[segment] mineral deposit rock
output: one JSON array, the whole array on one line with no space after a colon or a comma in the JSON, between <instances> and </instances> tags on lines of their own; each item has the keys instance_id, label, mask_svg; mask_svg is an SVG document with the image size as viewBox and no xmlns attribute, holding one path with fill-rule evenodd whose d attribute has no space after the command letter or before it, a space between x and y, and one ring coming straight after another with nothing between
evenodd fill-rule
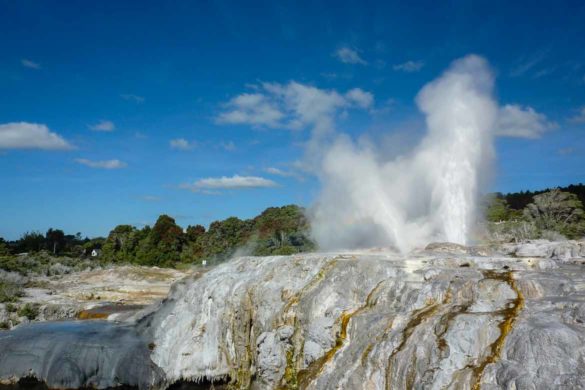
<instances>
[{"instance_id":1,"label":"mineral deposit rock","mask_svg":"<svg viewBox=\"0 0 585 390\"><path fill-rule=\"evenodd\" d=\"M293 255L278 257L241 257L201 274L177 281L166 299L131 325L109 331L96 329L90 343L82 344L85 336L74 337L76 365L62 365L61 371L49 370L52 362L63 362L72 339L63 335L47 340L55 330L47 329L35 336L24 328L0 334L0 378L14 380L29 373L57 387L93 386L102 388L116 383L161 389L179 381L207 383L227 380L232 388L273 389L530 389L585 388L585 272L580 242L536 242L489 251L444 244L433 245L408 255L377 251ZM11 341L11 333L19 340L31 338L23 343Z\"/></svg>"}]
</instances>

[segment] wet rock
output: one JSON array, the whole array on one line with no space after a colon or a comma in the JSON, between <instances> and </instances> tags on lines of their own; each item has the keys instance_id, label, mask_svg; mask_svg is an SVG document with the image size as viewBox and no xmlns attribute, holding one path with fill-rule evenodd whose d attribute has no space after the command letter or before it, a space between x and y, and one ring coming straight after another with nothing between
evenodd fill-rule
<instances>
[{"instance_id":1,"label":"wet rock","mask_svg":"<svg viewBox=\"0 0 585 390\"><path fill-rule=\"evenodd\" d=\"M147 343L132 327L117 325L100 321L92 322L51 322L23 325L13 330L0 332L0 384L16 383L20 378L33 377L46 383L49 388L79 388L84 387L107 388L121 385L136 386L141 389L145 389L159 382L162 372L152 364Z\"/></svg>"}]
</instances>

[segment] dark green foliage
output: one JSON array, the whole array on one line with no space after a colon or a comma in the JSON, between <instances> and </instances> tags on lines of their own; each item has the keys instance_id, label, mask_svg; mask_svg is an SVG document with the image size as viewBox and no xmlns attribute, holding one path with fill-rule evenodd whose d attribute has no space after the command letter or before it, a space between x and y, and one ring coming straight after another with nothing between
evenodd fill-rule
<instances>
[{"instance_id":1,"label":"dark green foliage","mask_svg":"<svg viewBox=\"0 0 585 390\"><path fill-rule=\"evenodd\" d=\"M19 308L17 314L21 317L25 317L29 320L33 320L38 317L39 313L39 309L38 305L27 303Z\"/></svg>"},{"instance_id":2,"label":"dark green foliage","mask_svg":"<svg viewBox=\"0 0 585 390\"><path fill-rule=\"evenodd\" d=\"M0 256L8 256L11 254L10 247L9 247L7 242L2 238L0 236Z\"/></svg>"},{"instance_id":3,"label":"dark green foliage","mask_svg":"<svg viewBox=\"0 0 585 390\"><path fill-rule=\"evenodd\" d=\"M266 210L254 219L242 220L236 217L231 217L221 221L212 222L207 231L202 225L188 226L184 232L169 215L161 215L151 229L148 225L142 229L129 225L118 225L109 234L107 238L81 239L81 234L66 235L59 229L50 229L45 236L38 233L26 233L14 246L18 251L6 251L10 253L29 251L32 255L25 256L8 256L0 257L0 268L25 275L30 273L47 275L66 271L74 268L65 254L79 258L87 257L93 249L101 249L101 254L97 259L89 258L96 265L107 263L131 263L152 266L171 267L181 263L200 263L206 259L210 264L225 260L237 253L244 255L286 255L313 250L316 246L309 238L309 224L303 209L295 205L281 207L273 207ZM43 253L42 249L59 256L61 260ZM4 242L0 240L0 250L2 250Z\"/></svg>"},{"instance_id":4,"label":"dark green foliage","mask_svg":"<svg viewBox=\"0 0 585 390\"><path fill-rule=\"evenodd\" d=\"M510 208L507 202L505 197L500 193L495 193L493 194L488 194L484 200L484 211L485 217L488 222L498 222L512 220L522 217L522 212L514 209Z\"/></svg>"},{"instance_id":5,"label":"dark green foliage","mask_svg":"<svg viewBox=\"0 0 585 390\"><path fill-rule=\"evenodd\" d=\"M54 229L50 228L47 232L45 236L45 244L46 248L54 254L60 253L64 248L66 243L65 239L65 235L63 231L58 229Z\"/></svg>"},{"instance_id":6,"label":"dark green foliage","mask_svg":"<svg viewBox=\"0 0 585 390\"><path fill-rule=\"evenodd\" d=\"M140 238L138 250L137 251L136 262L143 265L151 265L167 267L172 266L179 262L184 240L183 230L176 224L174 219L166 215L161 215L156 222L152 229L146 228L139 234L135 234L136 238Z\"/></svg>"},{"instance_id":7,"label":"dark green foliage","mask_svg":"<svg viewBox=\"0 0 585 390\"><path fill-rule=\"evenodd\" d=\"M37 232L27 232L16 243L15 248L17 253L28 252L34 252L39 251L45 248L45 237L41 233Z\"/></svg>"},{"instance_id":8,"label":"dark green foliage","mask_svg":"<svg viewBox=\"0 0 585 390\"><path fill-rule=\"evenodd\" d=\"M263 213L254 219L254 223L257 241L254 251L254 255L285 255L313 250L315 249L315 245L308 237L309 223L304 214L304 210L295 205L290 205L278 208L274 207L266 209Z\"/></svg>"},{"instance_id":9,"label":"dark green foliage","mask_svg":"<svg viewBox=\"0 0 585 390\"><path fill-rule=\"evenodd\" d=\"M522 191L515 193L511 193L504 195L504 198L508 204L511 209L518 210L523 210L528 204L533 202L534 196L540 194L551 191L551 189L547 189L535 191ZM566 187L558 187L559 191L568 192L576 195L579 200L585 205L585 184L580 183L576 185L570 185Z\"/></svg>"},{"instance_id":10,"label":"dark green foliage","mask_svg":"<svg viewBox=\"0 0 585 390\"><path fill-rule=\"evenodd\" d=\"M140 241L146 234L142 231L130 225L118 225L109 234L102 247L102 256L105 260L117 263L127 263L134 262L138 246Z\"/></svg>"},{"instance_id":11,"label":"dark green foliage","mask_svg":"<svg viewBox=\"0 0 585 390\"><path fill-rule=\"evenodd\" d=\"M215 257L223 255L229 256L235 251L237 247L245 245L252 235L253 226L253 222L249 220L241 220L236 217L231 217L225 220L212 222L208 230L201 238L201 243L204 249L204 256L209 257Z\"/></svg>"},{"instance_id":12,"label":"dark green foliage","mask_svg":"<svg viewBox=\"0 0 585 390\"><path fill-rule=\"evenodd\" d=\"M54 255L61 256L81 256L85 253L84 248L84 244L90 241L88 238L82 238L80 233L73 235L66 235L62 230L50 228L45 235L38 232L28 232L22 235L20 239L11 242L7 242L0 238L0 256L14 254L29 253L33 253L46 250Z\"/></svg>"}]
</instances>

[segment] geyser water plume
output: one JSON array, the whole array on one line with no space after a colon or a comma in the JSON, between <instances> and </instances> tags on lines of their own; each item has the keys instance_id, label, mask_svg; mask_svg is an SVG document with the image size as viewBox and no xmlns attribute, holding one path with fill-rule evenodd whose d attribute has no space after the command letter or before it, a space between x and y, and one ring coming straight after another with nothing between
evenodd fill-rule
<instances>
[{"instance_id":1,"label":"geyser water plume","mask_svg":"<svg viewBox=\"0 0 585 390\"><path fill-rule=\"evenodd\" d=\"M416 99L417 105L426 117L427 132L417 147L408 154L388 161L385 155L371 146L356 145L347 136L339 135L327 149L323 158L319 175L323 185L323 190L313 210L312 223L314 237L323 249L334 249L393 245L403 252L432 241L445 241L467 244L476 215L479 186L493 153L492 142L498 107L493 97L493 75L486 61L480 57L471 55L456 61L437 79L426 85L419 93Z\"/></svg>"}]
</instances>

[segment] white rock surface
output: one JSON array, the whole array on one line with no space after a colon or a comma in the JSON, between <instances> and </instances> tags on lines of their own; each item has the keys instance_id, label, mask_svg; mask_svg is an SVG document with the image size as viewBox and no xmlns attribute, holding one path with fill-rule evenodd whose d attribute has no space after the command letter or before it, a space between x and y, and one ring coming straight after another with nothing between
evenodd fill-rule
<instances>
[{"instance_id":1,"label":"white rock surface","mask_svg":"<svg viewBox=\"0 0 585 390\"><path fill-rule=\"evenodd\" d=\"M271 389L530 389L585 388L585 270L579 242L535 242L502 249L514 256L496 255L494 250L437 245L407 256L381 252L363 252L234 259L202 275L192 276L175 284L167 299L135 324L139 337L150 342L150 358L158 373L152 387L165 387L177 381L208 381L227 379L234 388ZM55 354L37 354L37 358L56 359ZM9 374L0 370L0 379Z\"/></svg>"},{"instance_id":2,"label":"white rock surface","mask_svg":"<svg viewBox=\"0 0 585 390\"><path fill-rule=\"evenodd\" d=\"M514 256L477 256L478 249L440 244L409 256L375 252L236 259L193 281L189 281L172 291L170 297L148 321L156 347L151 358L167 374L168 383L184 378L192 379L228 377L239 386L256 388L359 389L431 388L472 389L554 388L562 385L581 386L585 376L585 287L578 243L531 242L513 247ZM277 332L284 327L293 334L279 337Z\"/></svg>"}]
</instances>

